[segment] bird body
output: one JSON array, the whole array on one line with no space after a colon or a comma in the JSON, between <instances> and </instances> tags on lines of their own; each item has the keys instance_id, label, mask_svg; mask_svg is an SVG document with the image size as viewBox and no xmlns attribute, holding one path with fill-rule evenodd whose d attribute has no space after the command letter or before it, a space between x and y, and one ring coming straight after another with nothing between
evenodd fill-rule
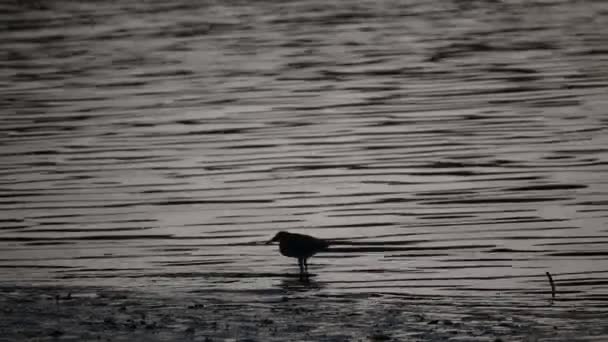
<instances>
[{"instance_id":1,"label":"bird body","mask_svg":"<svg viewBox=\"0 0 608 342\"><path fill-rule=\"evenodd\" d=\"M297 258L300 269L300 277L308 276L308 268L307 259L319 252L327 249L330 244L328 241L307 235L281 231L276 234L267 244L278 241L279 243L279 250L282 255L289 257Z\"/></svg>"}]
</instances>

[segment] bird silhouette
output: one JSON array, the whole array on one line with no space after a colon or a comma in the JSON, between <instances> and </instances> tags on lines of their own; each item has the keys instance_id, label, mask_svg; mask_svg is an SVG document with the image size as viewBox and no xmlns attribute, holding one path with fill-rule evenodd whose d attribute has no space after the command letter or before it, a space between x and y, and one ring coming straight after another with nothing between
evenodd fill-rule
<instances>
[{"instance_id":1,"label":"bird silhouette","mask_svg":"<svg viewBox=\"0 0 608 342\"><path fill-rule=\"evenodd\" d=\"M292 233L284 231L280 231L270 240L265 244L269 244L273 242L279 242L279 250L282 255L289 257L297 258L300 270L300 280L308 276L308 266L307 259L319 252L327 249L330 244L329 241L302 234Z\"/></svg>"}]
</instances>

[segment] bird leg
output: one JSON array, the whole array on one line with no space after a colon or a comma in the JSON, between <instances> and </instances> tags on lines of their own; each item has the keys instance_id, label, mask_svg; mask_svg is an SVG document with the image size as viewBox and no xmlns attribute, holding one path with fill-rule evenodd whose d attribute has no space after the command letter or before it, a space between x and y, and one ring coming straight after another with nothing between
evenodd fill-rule
<instances>
[{"instance_id":1,"label":"bird leg","mask_svg":"<svg viewBox=\"0 0 608 342\"><path fill-rule=\"evenodd\" d=\"M309 281L308 265L307 258L301 258L303 259L303 263L304 275L303 273L304 278L303 280L307 282Z\"/></svg>"},{"instance_id":2,"label":"bird leg","mask_svg":"<svg viewBox=\"0 0 608 342\"><path fill-rule=\"evenodd\" d=\"M300 271L300 279L303 279L303 277L305 273L304 268L305 270L304 265L305 259L303 258L298 258L298 262Z\"/></svg>"}]
</instances>

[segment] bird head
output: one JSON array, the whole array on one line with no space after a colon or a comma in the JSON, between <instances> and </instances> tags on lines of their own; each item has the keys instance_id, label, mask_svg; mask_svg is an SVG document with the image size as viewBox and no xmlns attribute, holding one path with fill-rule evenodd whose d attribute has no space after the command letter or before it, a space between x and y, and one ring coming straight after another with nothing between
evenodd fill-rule
<instances>
[{"instance_id":1,"label":"bird head","mask_svg":"<svg viewBox=\"0 0 608 342\"><path fill-rule=\"evenodd\" d=\"M270 240L265 243L268 244L269 244L273 242L280 241L290 233L284 231L280 231Z\"/></svg>"}]
</instances>

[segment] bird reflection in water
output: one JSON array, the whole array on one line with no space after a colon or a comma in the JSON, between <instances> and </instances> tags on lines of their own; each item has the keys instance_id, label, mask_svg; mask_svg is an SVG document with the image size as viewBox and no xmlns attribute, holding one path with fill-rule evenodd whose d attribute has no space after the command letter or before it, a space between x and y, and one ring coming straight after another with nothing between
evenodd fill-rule
<instances>
[{"instance_id":1,"label":"bird reflection in water","mask_svg":"<svg viewBox=\"0 0 608 342\"><path fill-rule=\"evenodd\" d=\"M317 282L314 278L308 277L303 278L289 277L284 277L279 284L279 286L283 291L287 293L296 292L305 292L313 290L320 290L324 287L322 283Z\"/></svg>"}]
</instances>

